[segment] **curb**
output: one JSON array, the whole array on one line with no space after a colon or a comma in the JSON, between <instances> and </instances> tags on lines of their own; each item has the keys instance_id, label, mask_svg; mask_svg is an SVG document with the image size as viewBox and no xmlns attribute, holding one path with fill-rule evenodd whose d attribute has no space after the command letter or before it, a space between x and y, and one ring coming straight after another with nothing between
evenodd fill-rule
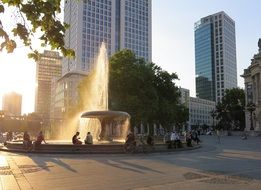
<instances>
[{"instance_id":1,"label":"curb","mask_svg":"<svg viewBox=\"0 0 261 190\"><path fill-rule=\"evenodd\" d=\"M201 148L201 145L196 145L192 147L181 148L173 149L159 150L155 150L147 152L126 153L122 152L112 151L111 152L101 151L94 152L88 151L36 151L27 151L19 149L9 149L3 146L4 147L0 147L0 151L7 152L15 153L38 154L88 154L92 155L99 154L106 154L106 155L110 154L114 154L119 155L119 154L126 155L136 155L145 154L164 153L168 153L193 150Z\"/></svg>"}]
</instances>

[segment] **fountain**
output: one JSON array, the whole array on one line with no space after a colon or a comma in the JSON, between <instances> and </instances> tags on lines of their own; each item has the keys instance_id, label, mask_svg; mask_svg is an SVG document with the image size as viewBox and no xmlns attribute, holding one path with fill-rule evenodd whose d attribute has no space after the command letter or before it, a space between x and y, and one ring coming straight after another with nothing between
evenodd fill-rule
<instances>
[{"instance_id":1,"label":"fountain","mask_svg":"<svg viewBox=\"0 0 261 190\"><path fill-rule=\"evenodd\" d=\"M87 111L81 114L81 118L79 123L78 130L83 138L88 132L92 133L95 141L107 140L108 141L125 139L129 126L129 120L130 116L128 113L119 111L112 111L108 110L108 96L109 74L109 63L108 59L107 50L103 42L100 48L99 54L90 74L88 75L87 79L83 81L84 84L81 90L80 94L83 110Z\"/></svg>"},{"instance_id":2,"label":"fountain","mask_svg":"<svg viewBox=\"0 0 261 190\"><path fill-rule=\"evenodd\" d=\"M97 119L99 120L100 130L100 131L99 135L95 135L93 136L97 138L95 139L110 141L117 140L121 140L126 136L128 127L129 125L129 120L130 116L128 113L119 111L88 111L90 112L86 112L81 115L82 118Z\"/></svg>"},{"instance_id":3,"label":"fountain","mask_svg":"<svg viewBox=\"0 0 261 190\"><path fill-rule=\"evenodd\" d=\"M72 120L67 123L68 128L63 128L65 133L66 130L67 136L72 136L74 132L79 131L84 140L86 133L90 131L94 138L94 145L74 145L69 141L63 141L59 143L58 141L48 141L48 144L44 144L38 147L35 153L64 153L68 154L75 153L100 153L104 154L119 153L124 153L123 144L129 128L129 120L130 116L128 113L120 111L112 111L108 110L108 94L109 64L104 42L101 46L99 55L92 71L81 83L82 87L79 93L81 103L77 113L76 111L74 117L69 119ZM1 151L26 152L23 146L22 142L7 142L5 147L1 147ZM165 144L155 144L153 151L164 152L169 150ZM137 150L137 152L144 152L144 148ZM85 112L81 111L85 109Z\"/></svg>"}]
</instances>

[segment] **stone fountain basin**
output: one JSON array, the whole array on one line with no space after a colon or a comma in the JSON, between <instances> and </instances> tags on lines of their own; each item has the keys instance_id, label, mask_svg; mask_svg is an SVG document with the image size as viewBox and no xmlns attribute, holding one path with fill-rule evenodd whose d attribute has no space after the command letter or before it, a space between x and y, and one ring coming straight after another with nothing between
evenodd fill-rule
<instances>
[{"instance_id":1,"label":"stone fountain basin","mask_svg":"<svg viewBox=\"0 0 261 190\"><path fill-rule=\"evenodd\" d=\"M39 153L61 153L65 154L82 153L86 153L93 154L91 153L98 154L123 153L123 143L116 142L108 143L102 143L90 145L84 145L86 144L80 145L74 145L68 142L60 143L50 142L46 142L49 144L42 144L38 147L37 147L35 151L30 151L30 152ZM28 152L28 151L25 150L22 142L7 142L4 148L3 146L1 150L5 150L13 152Z\"/></svg>"},{"instance_id":2,"label":"stone fountain basin","mask_svg":"<svg viewBox=\"0 0 261 190\"><path fill-rule=\"evenodd\" d=\"M110 143L104 144L84 145L62 144L43 144L38 148L34 151L29 151L29 152L24 149L22 142L8 142L7 141L6 146L1 147L0 150L5 151L11 152L26 153L33 153L54 154L125 154L124 150L123 149L123 143L116 143L114 144ZM199 145L192 147L188 147L184 146L184 148L172 149L168 149L166 144L155 144L153 150L148 153L163 152L171 152L176 151L191 150L196 149L202 147ZM143 153L141 152L136 152L139 153ZM144 145L147 146L149 145Z\"/></svg>"},{"instance_id":3,"label":"stone fountain basin","mask_svg":"<svg viewBox=\"0 0 261 190\"><path fill-rule=\"evenodd\" d=\"M86 112L81 115L82 118L99 118L97 119L101 118L104 119L104 118L108 119L106 118L130 118L130 116L127 112L119 111L113 111L105 110L103 111L92 111Z\"/></svg>"}]
</instances>

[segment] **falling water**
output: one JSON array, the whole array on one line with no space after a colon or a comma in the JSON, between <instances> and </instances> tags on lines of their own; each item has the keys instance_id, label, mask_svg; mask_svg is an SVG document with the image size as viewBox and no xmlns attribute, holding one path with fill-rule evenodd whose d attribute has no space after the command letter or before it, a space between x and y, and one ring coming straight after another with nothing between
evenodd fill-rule
<instances>
[{"instance_id":1,"label":"falling water","mask_svg":"<svg viewBox=\"0 0 261 190\"><path fill-rule=\"evenodd\" d=\"M108 110L108 94L109 72L109 64L106 46L105 47L105 43L102 43L99 52L99 54L96 60L91 73L88 76L88 80L86 81L90 84L86 84L86 85L82 93L85 98L83 99L84 109L83 111L101 111ZM80 119L79 131L82 137L86 136L87 131L88 132L92 132L90 133L93 134L94 139L98 139L98 134L100 133L101 129L100 123L98 119Z\"/></svg>"},{"instance_id":2,"label":"falling water","mask_svg":"<svg viewBox=\"0 0 261 190\"><path fill-rule=\"evenodd\" d=\"M82 87L79 93L81 98L82 104L81 109L78 114L77 114L72 118L68 121L69 126L64 126L63 135L61 135L61 139L68 138L68 134L72 136L76 131L80 132L81 139L83 140L88 132L91 132L95 141L99 139L99 135L101 131L101 122L97 119L80 118L81 113L91 111L104 111L108 110L108 95L109 73L109 62L106 48L105 43L102 43L99 52L98 56L93 67L88 75L81 83ZM129 127L129 120L127 119L121 127L120 132L125 138L127 131ZM108 127L112 129L115 125L115 123ZM120 128L117 125L116 128ZM65 138L65 133L67 134Z\"/></svg>"},{"instance_id":3,"label":"falling water","mask_svg":"<svg viewBox=\"0 0 261 190\"><path fill-rule=\"evenodd\" d=\"M105 43L102 43L101 48L100 46L99 54L91 72L89 74L87 78L88 79L84 81L84 87L80 93L82 94L83 108L82 112L83 111L97 111L108 110L108 92L109 70L109 63L108 59L107 50L105 46Z\"/></svg>"}]
</instances>

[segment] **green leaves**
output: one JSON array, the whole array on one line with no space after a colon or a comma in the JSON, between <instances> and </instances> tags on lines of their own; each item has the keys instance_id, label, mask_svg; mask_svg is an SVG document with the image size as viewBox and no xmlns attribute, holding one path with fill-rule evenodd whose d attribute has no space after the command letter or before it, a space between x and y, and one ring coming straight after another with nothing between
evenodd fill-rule
<instances>
[{"instance_id":1,"label":"green leaves","mask_svg":"<svg viewBox=\"0 0 261 190\"><path fill-rule=\"evenodd\" d=\"M8 40L6 44L6 47L5 47L7 51L7 53L12 53L13 51L16 47L16 42L13 40Z\"/></svg>"},{"instance_id":2,"label":"green leaves","mask_svg":"<svg viewBox=\"0 0 261 190\"><path fill-rule=\"evenodd\" d=\"M12 31L14 35L15 36L19 36L22 40L24 44L24 45L28 46L31 45L31 40L29 38L29 34L27 28L23 25L19 23L18 22L16 29L15 27Z\"/></svg>"},{"instance_id":3,"label":"green leaves","mask_svg":"<svg viewBox=\"0 0 261 190\"><path fill-rule=\"evenodd\" d=\"M4 13L4 6L2 5L0 5L0 13Z\"/></svg>"},{"instance_id":4,"label":"green leaves","mask_svg":"<svg viewBox=\"0 0 261 190\"><path fill-rule=\"evenodd\" d=\"M60 22L56 15L61 12L60 4L62 0L48 0L44 1L34 0L29 1L15 0L2 0L1 2L8 6L17 8L19 16L21 17L21 21L13 20L17 22L16 27L11 30L11 31L15 37L19 37L25 46L32 47L32 39L34 38L34 34L38 29L43 33L39 40L43 40L42 45L50 45L52 49L56 49L61 51L65 55L63 56L73 57L75 56L74 51L65 47L64 38L66 29L68 29L68 24ZM7 49L7 52L11 53L16 48L16 44L14 39L9 40L10 37L9 32L4 30L3 26L0 30L0 37L4 37L4 40L1 44L1 51L5 48ZM34 49L32 49L33 52L28 56L32 58L36 58L37 56ZM3 13L5 11L4 6L0 4L0 13Z\"/></svg>"},{"instance_id":5,"label":"green leaves","mask_svg":"<svg viewBox=\"0 0 261 190\"><path fill-rule=\"evenodd\" d=\"M8 36L6 32L1 28L0 29L0 37L4 37L6 41L8 40Z\"/></svg>"},{"instance_id":6,"label":"green leaves","mask_svg":"<svg viewBox=\"0 0 261 190\"><path fill-rule=\"evenodd\" d=\"M218 127L221 128L228 130L228 129L237 130L243 130L245 126L245 115L244 111L245 103L245 97L244 90L239 88L234 88L232 89L226 89L225 94L225 95L222 99L222 101L217 104L216 108L217 114L217 118L219 119L219 123Z\"/></svg>"},{"instance_id":7,"label":"green leaves","mask_svg":"<svg viewBox=\"0 0 261 190\"><path fill-rule=\"evenodd\" d=\"M40 57L40 55L38 51L36 50L33 52L28 54L28 58L33 58L36 62Z\"/></svg>"},{"instance_id":8,"label":"green leaves","mask_svg":"<svg viewBox=\"0 0 261 190\"><path fill-rule=\"evenodd\" d=\"M163 70L158 66L151 63L147 63L142 59L137 58L133 52L129 50L123 50L116 53L110 58L110 71L109 94L109 103L110 109L127 111L131 116L132 125L139 125L141 122L146 123L160 123L166 126L170 126L176 123L183 123L187 120L188 114L188 110L181 106L178 106L178 100L179 94L178 89L173 81L177 79L177 74L171 74ZM180 117L176 117L178 112Z\"/></svg>"}]
</instances>

